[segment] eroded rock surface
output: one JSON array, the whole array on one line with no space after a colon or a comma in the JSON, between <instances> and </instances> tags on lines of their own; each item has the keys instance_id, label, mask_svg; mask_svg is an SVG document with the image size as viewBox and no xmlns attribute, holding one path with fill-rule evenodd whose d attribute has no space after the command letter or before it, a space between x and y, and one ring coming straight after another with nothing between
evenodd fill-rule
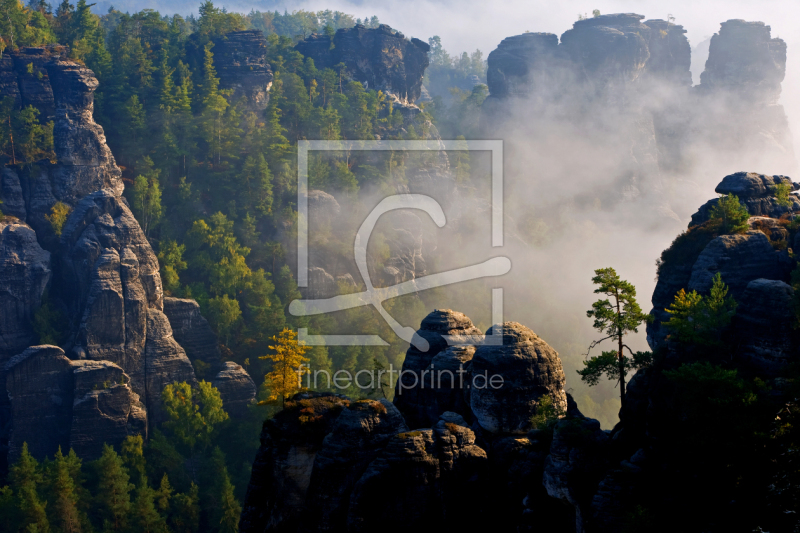
<instances>
[{"instance_id":1,"label":"eroded rock surface","mask_svg":"<svg viewBox=\"0 0 800 533\"><path fill-rule=\"evenodd\" d=\"M256 111L265 109L268 103L270 90L273 80L273 74L269 65L266 60L267 42L261 30L232 31L214 40L214 46L212 50L214 57L214 64L219 76L221 89L233 89L233 102L245 97L249 109Z\"/></svg>"},{"instance_id":2,"label":"eroded rock surface","mask_svg":"<svg viewBox=\"0 0 800 533\"><path fill-rule=\"evenodd\" d=\"M340 63L344 63L349 76L354 80L362 83L366 89L380 90L394 97L401 108L419 111L413 103L420 97L423 74L429 63L428 55L429 45L416 38L406 39L403 34L392 30L389 26L382 25L375 29L370 29L357 24L354 28L338 29L332 39L326 35L314 34L297 44L296 49L305 56L313 59L317 69L333 68Z\"/></svg>"},{"instance_id":3,"label":"eroded rock surface","mask_svg":"<svg viewBox=\"0 0 800 533\"><path fill-rule=\"evenodd\" d=\"M394 403L411 427L429 427L439 419L440 413L431 410L433 406L428 403L427 394L423 392L420 380L431 379L430 374L423 376L423 372L429 368L434 357L447 349L448 343L444 336L454 336L466 339L471 336L482 335L481 331L476 328L468 317L462 313L447 309L434 311L426 316L416 334L429 343L429 349L424 352L411 345L407 351L403 364L401 376L396 385Z\"/></svg>"},{"instance_id":4,"label":"eroded rock surface","mask_svg":"<svg viewBox=\"0 0 800 533\"><path fill-rule=\"evenodd\" d=\"M37 241L35 232L26 224L9 219L0 220L0 367L12 356L17 354L38 340L32 326L34 314L41 304L42 296L51 278L50 253L42 249Z\"/></svg>"},{"instance_id":5,"label":"eroded rock surface","mask_svg":"<svg viewBox=\"0 0 800 533\"><path fill-rule=\"evenodd\" d=\"M470 390L470 407L477 422L484 430L493 433L525 433L530 429L532 417L537 414L543 396L549 396L557 411L565 412L567 407L566 394L564 390L565 378L560 359L556 351L527 327L515 322L506 322L501 325L503 342L502 346L482 345L477 348L471 362L472 386ZM486 334L491 336L498 326L493 326Z\"/></svg>"}]
</instances>

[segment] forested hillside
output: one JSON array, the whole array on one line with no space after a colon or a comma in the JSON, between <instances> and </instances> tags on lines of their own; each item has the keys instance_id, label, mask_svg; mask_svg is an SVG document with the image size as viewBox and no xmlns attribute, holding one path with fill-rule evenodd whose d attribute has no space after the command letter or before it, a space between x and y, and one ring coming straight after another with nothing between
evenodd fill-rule
<instances>
[{"instance_id":1,"label":"forested hillside","mask_svg":"<svg viewBox=\"0 0 800 533\"><path fill-rule=\"evenodd\" d=\"M320 70L293 48L297 40L315 31L326 34L362 21L340 12L259 13L244 15L223 12L208 1L200 7L198 18L163 14L149 10L131 14L112 11L102 17L93 16L85 0L74 6L65 1L52 11L43 3L15 10L13 32L5 28L2 34L16 33L15 47L56 43L69 46L69 57L86 64L98 77L94 113L123 172L129 204L159 256L166 291L171 295L196 299L233 359L258 376L265 372L257 358L265 352L268 339L288 323L295 327L305 324L285 314L285 307L298 293L277 233L292 225L296 200L296 140L301 139L414 139L430 137L434 118L454 137L475 129L479 105L486 94L484 86L459 96L447 107L440 98L415 117L403 117L384 94L345 79L342 68ZM267 35L267 61L274 76L265 110L220 87L214 48L227 32L251 28L261 30ZM382 168L355 155L345 161L312 162L310 187L355 196L359 190L401 173L404 160L384 161ZM47 124L37 125L31 109L17 116L8 104L2 121L17 130L16 158L32 162L47 154L52 141ZM450 79L484 72L480 51L457 60L446 54L437 36L432 75ZM314 368L355 369L357 353L331 353L315 348L312 357ZM12 157L9 134L2 135L4 153ZM398 352L376 357L398 365ZM378 21L373 16L365 25L376 28ZM362 356L371 365L376 353Z\"/></svg>"},{"instance_id":2,"label":"forested hillside","mask_svg":"<svg viewBox=\"0 0 800 533\"><path fill-rule=\"evenodd\" d=\"M196 16L185 17L146 10L132 14L111 10L103 16L92 15L88 2L22 5L14 0L3 2L4 18L0 23L0 51L9 52L44 46L92 69L97 79L93 113L122 172L127 202L158 257L165 296L196 299L219 340L223 358L243 365L259 385L273 364L262 357L270 351L271 338L286 327L327 328L355 323L386 333L389 328L364 309L314 321L293 317L285 309L299 294L292 272L290 243L296 240L297 163L296 142L301 139L347 140L439 138L438 126L452 138L475 130L486 86L463 83L472 75L485 79L482 53L453 58L432 38L434 65L425 80L446 91L410 113L397 109L393 97L350 80L342 64L320 70L294 48L297 42L316 32L330 37L339 28L380 26L376 17L362 20L338 11L230 14L206 1ZM234 531L263 420L273 411L275 392L262 384L257 395L266 405L251 406L245 416L228 419L216 389L201 389L193 399L188 386L162 398L168 420L146 440L130 438L116 452L108 446L97 461L82 461L68 449L41 464L25 449L10 469L0 500L4 531L35 523L39 531L123 530ZM335 153L330 157L312 156L309 185L356 204L360 195L404 179L405 168L419 164L419 156L366 157L357 153ZM13 97L4 97L0 111L0 151L5 164L30 167L43 160L55 161L52 118L31 105L18 110ZM268 91L257 100L220 81L227 64L219 59L232 31L260 30L266 38L265 77ZM307 354L312 368L332 371L401 366L405 347L398 342L388 347L316 347ZM62 345L67 334L63 302L46 295L33 323L40 344ZM46 217L59 237L73 207L58 201ZM398 316L424 316L426 306L416 300L386 305ZM355 398L392 395L393 382L382 387L343 390ZM325 247L333 253L352 254L352 244L327 233ZM192 360L197 380L212 379L213 372L201 358ZM469 159L462 155L454 160L460 180L470 179ZM25 75L39 81L49 73L31 62ZM191 427L194 409L200 410L200 427ZM202 439L186 434L205 426ZM106 381L99 389L117 386Z\"/></svg>"}]
</instances>

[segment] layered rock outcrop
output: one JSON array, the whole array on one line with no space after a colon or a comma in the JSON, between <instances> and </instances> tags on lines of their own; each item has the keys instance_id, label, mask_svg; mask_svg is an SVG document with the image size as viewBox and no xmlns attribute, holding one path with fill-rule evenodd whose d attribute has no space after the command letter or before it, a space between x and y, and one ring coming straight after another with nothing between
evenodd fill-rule
<instances>
[{"instance_id":1,"label":"layered rock outcrop","mask_svg":"<svg viewBox=\"0 0 800 533\"><path fill-rule=\"evenodd\" d=\"M52 455L60 445L64 451L73 448L82 458L96 458L105 442L117 446L129 433L147 435L150 426L161 423L161 392L169 382L197 382L190 359L175 338L164 308L164 298L156 255L124 199L121 172L105 141L103 130L93 119L93 95L98 83L91 70L65 59L64 48L53 46L12 51L0 60L0 97L11 96L19 106L36 106L42 119L54 121L54 160L21 166L7 165L1 172L0 187L6 219L0 222L0 414L0 459L15 459L25 441L37 459ZM223 404L235 416L243 415L255 396L255 385L242 367L222 361L212 332L195 302L187 300L176 312L180 335L200 358L215 360L211 381L222 390ZM263 106L271 75L264 61L265 45L254 36L236 34L222 46L226 79L256 106ZM47 287L53 310L64 311L63 323L51 324L67 336L62 346L33 346L39 339L31 324ZM68 216L58 236L47 217L57 201Z\"/></svg>"},{"instance_id":2,"label":"layered rock outcrop","mask_svg":"<svg viewBox=\"0 0 800 533\"><path fill-rule=\"evenodd\" d=\"M85 196L101 189L107 189L120 196L124 188L119 167L106 143L103 130L93 119L93 95L98 83L92 71L73 62L60 58L64 51L57 47L45 48L25 49L19 54L10 54L16 71L25 68L26 75L18 77L22 105L32 105L41 111L40 119L53 120L55 163L43 161L35 165L8 167L3 171L2 192L5 212L20 218L31 226L46 249L55 249L57 238L47 217L56 201L72 208ZM29 80L26 65L36 57L34 75Z\"/></svg>"},{"instance_id":3,"label":"layered rock outcrop","mask_svg":"<svg viewBox=\"0 0 800 533\"><path fill-rule=\"evenodd\" d=\"M787 46L782 39L771 37L771 27L762 22L750 22L739 19L733 19L721 23L719 32L712 36L709 49L709 56L701 77L700 89L704 91L725 91L733 93L744 98L752 104L777 104L781 91L781 84L785 75Z\"/></svg>"},{"instance_id":4,"label":"layered rock outcrop","mask_svg":"<svg viewBox=\"0 0 800 533\"><path fill-rule=\"evenodd\" d=\"M489 329L486 334L493 335L498 328L502 329L502 346L484 345L478 347L472 360L471 370L472 386L470 390L470 408L477 422L483 429L492 433L526 433L530 428L531 418L537 414L543 397L548 396L557 412L566 412L567 400L564 389L565 378L560 359L556 351L527 327L515 322L506 322Z\"/></svg>"},{"instance_id":5,"label":"layered rock outcrop","mask_svg":"<svg viewBox=\"0 0 800 533\"><path fill-rule=\"evenodd\" d=\"M753 172L738 172L725 177L715 190L718 194L725 195L734 194L746 206L751 216L758 217L780 218L782 215L800 212L800 199L795 195L788 195L788 205L781 205L775 195L774 187L778 185L788 185L790 190L796 190L800 185L794 184L789 177L776 175L770 176ZM718 203L719 199L715 198L705 203L692 217L690 227L705 223L708 219L712 208Z\"/></svg>"},{"instance_id":6,"label":"layered rock outcrop","mask_svg":"<svg viewBox=\"0 0 800 533\"><path fill-rule=\"evenodd\" d=\"M91 459L99 457L104 443L117 446L130 434L146 434L146 415L136 395L131 389L129 379L119 366L106 361L70 361L59 347L46 346L32 346L7 362L0 373L5 380L5 386L12 409L13 424L8 437L8 455L11 462L17 458L25 442L34 457L52 456L60 446L63 450L73 448L80 457Z\"/></svg>"},{"instance_id":7,"label":"layered rock outcrop","mask_svg":"<svg viewBox=\"0 0 800 533\"><path fill-rule=\"evenodd\" d=\"M0 221L0 366L4 365L8 358L19 353L37 340L32 325L34 314L41 304L42 296L52 276L50 261L50 253L42 249L37 241L35 232L26 224L9 219Z\"/></svg>"},{"instance_id":8,"label":"layered rock outcrop","mask_svg":"<svg viewBox=\"0 0 800 533\"><path fill-rule=\"evenodd\" d=\"M591 443L609 440L597 422L582 416L563 390L564 376L557 353L527 328L515 323L504 323L503 345L474 347L483 337L466 315L450 310L435 310L424 319L417 334L430 344L427 352L409 348L394 401L350 400L336 394L300 393L275 418L266 422L244 505L240 529L245 533L273 530L296 531L370 531L382 525L392 531L418 530L431 531L443 528L481 528L500 523L515 527L523 525L523 497L533 495L543 506L556 505L565 493L588 508L591 483L600 483L602 468L586 486L572 478L592 468L588 458L600 453ZM555 406L575 424L599 433L583 444L581 433L565 429L561 438L554 441L551 429L531 429L531 419L542 396L551 395ZM474 384L475 367L503 378L503 385L489 378L494 394L469 402L484 385L479 379ZM549 468L553 495L549 496L544 481L546 460L551 453L560 453ZM569 512L559 514L559 519L538 522L552 526L576 520ZM456 380L431 378L430 371L451 371ZM500 414L500 402L509 414ZM392 523L386 526L386 516L392 516ZM412 373L419 379L406 381Z\"/></svg>"},{"instance_id":9,"label":"layered rock outcrop","mask_svg":"<svg viewBox=\"0 0 800 533\"><path fill-rule=\"evenodd\" d=\"M273 80L273 74L269 65L266 60L267 48L267 43L261 30L245 30L230 32L214 40L213 52L214 56L214 64L220 79L220 88L233 90L232 97L234 101L245 98L248 109L255 111L266 109L269 99L269 93Z\"/></svg>"},{"instance_id":10,"label":"layered rock outcrop","mask_svg":"<svg viewBox=\"0 0 800 533\"><path fill-rule=\"evenodd\" d=\"M247 532L278 529L288 531L370 531L392 516L391 532L413 527L425 530L459 524L468 527L470 508L474 507L468 496L480 488L486 475L487 453L476 444L476 435L458 414L446 412L431 429L409 430L398 410L388 401L362 400L355 402L334 394L307 393L298 395L273 419L266 422L243 509L240 530Z\"/></svg>"},{"instance_id":11,"label":"layered rock outcrop","mask_svg":"<svg viewBox=\"0 0 800 533\"><path fill-rule=\"evenodd\" d=\"M361 83L368 89L380 90L396 99L399 108L410 112L419 111L414 102L420 97L423 74L429 63L428 54L430 46L415 37L408 41L402 33L393 31L389 26L382 25L374 29L369 29L362 25L357 25L353 28L339 29L332 38L328 35L314 34L297 44L296 49L306 57L313 59L316 67L320 69L333 68L342 62L350 78Z\"/></svg>"},{"instance_id":12,"label":"layered rock outcrop","mask_svg":"<svg viewBox=\"0 0 800 533\"><path fill-rule=\"evenodd\" d=\"M657 284L652 298L653 308L651 313L656 319L647 325L648 341L654 349L663 344L668 332L661 324L670 318L666 311L680 289L706 294L711 287L714 275L719 274L728 287L731 295L739 301L743 298L751 282L758 280L789 281L792 264L787 251L793 244L789 242L788 219L776 219L800 208L800 200L793 194L789 195L789 208L780 205L773 186L780 183L789 185L793 191L800 187L784 176L771 176L750 172L739 172L725 177L715 189L719 194L735 194L751 214L749 231L731 235L721 234L718 223L709 220L711 209L718 202L718 198L709 201L693 216L687 233L677 238L670 248L662 254ZM743 335L753 337L757 344L761 334L754 330L747 330ZM772 310L778 317L790 312L785 308Z\"/></svg>"},{"instance_id":13,"label":"layered rock outcrop","mask_svg":"<svg viewBox=\"0 0 800 533\"><path fill-rule=\"evenodd\" d=\"M164 301L164 313L168 319L174 339L185 351L186 356L192 361L200 361L206 365L206 375L197 376L211 382L213 386L219 390L226 411L232 417L241 417L247 413L247 406L255 402L257 392L255 383L245 369L231 361L225 362L220 351L217 338L206 319L202 315L198 304L195 300L166 297Z\"/></svg>"},{"instance_id":14,"label":"layered rock outcrop","mask_svg":"<svg viewBox=\"0 0 800 533\"><path fill-rule=\"evenodd\" d=\"M592 189L587 196L585 180L575 180L582 185L565 191L566 184L541 194L533 207L544 218L556 216L566 194L579 204L599 198L603 205L618 205L622 208L635 201L649 204L648 210L659 218L677 221L686 216L687 171L727 166L757 165L778 172L792 172L797 166L785 112L778 101L785 71L786 47L783 41L773 37L764 22L725 21L713 39L701 85L691 87L691 49L683 27L662 19L648 20L637 14L611 14L580 20L558 38L555 34L528 33L504 39L488 57L487 77L490 94L482 107L482 122L489 132L507 140L509 153L519 152L519 157L512 157L511 172L525 173L532 166L585 176ZM595 169L569 164L560 153L597 153L596 162L608 178L594 183L592 174ZM517 169L512 167L516 159L526 162ZM525 145L514 146L519 137L525 138ZM559 199L556 206L547 202L550 197Z\"/></svg>"},{"instance_id":15,"label":"layered rock outcrop","mask_svg":"<svg viewBox=\"0 0 800 533\"><path fill-rule=\"evenodd\" d=\"M438 412L439 406L430 402L430 397L441 385L425 388L420 381L437 383L433 374L424 372L429 369L434 358L449 348L446 336L463 339L465 344L469 344L469 337L482 335L481 331L475 327L467 316L456 311L445 309L434 311L425 317L416 333L428 343L429 349L424 352L412 345L408 349L403 364L402 372L396 384L394 404L401 412L411 427L429 427L436 422L444 411ZM457 384L463 376L465 384L469 385L469 377L459 373L457 369L454 378ZM443 380L446 388L452 380L446 374ZM468 412L458 412L464 417ZM459 390L464 391L463 387L459 386Z\"/></svg>"}]
</instances>

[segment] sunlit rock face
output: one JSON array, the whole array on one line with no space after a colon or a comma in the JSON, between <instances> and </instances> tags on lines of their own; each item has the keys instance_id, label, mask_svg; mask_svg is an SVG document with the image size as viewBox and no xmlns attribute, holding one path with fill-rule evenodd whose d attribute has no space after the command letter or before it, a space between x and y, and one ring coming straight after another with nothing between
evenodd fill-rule
<instances>
[{"instance_id":1,"label":"sunlit rock face","mask_svg":"<svg viewBox=\"0 0 800 533\"><path fill-rule=\"evenodd\" d=\"M0 189L5 213L18 217L29 224L36 232L38 239L46 249L51 250L56 246L58 239L46 217L57 201L73 208L84 196L101 189L112 191L114 195L120 196L124 188L119 167L107 145L103 129L93 120L94 96L98 83L93 71L65 58L65 49L55 46L38 48L25 48L12 53L0 62L0 73L7 67L16 75L16 86L9 77L4 84L0 75L0 95L16 97L20 106L34 106L40 113L39 118L41 122L53 120L55 161L42 160L32 165L11 165L4 170ZM31 65L32 75L27 69Z\"/></svg>"},{"instance_id":2,"label":"sunlit rock face","mask_svg":"<svg viewBox=\"0 0 800 533\"><path fill-rule=\"evenodd\" d=\"M393 31L389 26L382 25L373 30L357 24L354 28L338 29L332 39L326 35L314 34L297 44L296 49L305 56L314 60L315 65L318 69L333 68L340 63L344 64L348 76L355 81L361 82L367 89L381 90L395 98L399 109L411 113L420 111L413 102L420 98L424 72L429 63L428 55L429 45L416 38L408 39L401 33Z\"/></svg>"},{"instance_id":3,"label":"sunlit rock face","mask_svg":"<svg viewBox=\"0 0 800 533\"><path fill-rule=\"evenodd\" d=\"M485 430L492 433L525 433L530 429L532 417L536 415L543 397L549 396L557 411L566 412L567 400L564 389L565 377L558 353L530 329L516 322L506 322L501 325L494 326L487 332L488 336L501 327L503 343L499 346L483 345L478 347L471 362L472 387L470 391L470 408L478 424ZM487 383L483 384L479 380L486 379Z\"/></svg>"},{"instance_id":4,"label":"sunlit rock face","mask_svg":"<svg viewBox=\"0 0 800 533\"><path fill-rule=\"evenodd\" d=\"M54 121L52 158L21 166L10 160L0 175L0 198L5 219L0 222L0 412L0 459L5 465L7 452L12 461L26 441L37 460L72 447L82 458L94 459L99 453L104 442L117 446L128 434L148 435L148 427L162 422L160 393L170 382L198 383L191 362L174 335L164 310L164 298L157 257L124 198L121 171L107 145L103 130L93 119L94 93L99 83L91 70L66 58L66 50L58 45L7 51L0 60L0 97L11 97L16 106L34 106L41 121ZM180 335L198 357L215 361L209 378L220 390L224 405L233 416L243 416L255 396L255 385L243 367L221 360L216 339L194 301L184 301L189 308L174 312ZM220 67L230 88L240 91L256 109L263 109L272 75L264 61L266 46L261 33L239 32L220 44ZM62 346L31 346L40 340L32 325L46 290L52 310L64 313L57 325L65 335ZM59 202L66 218L59 236L48 217Z\"/></svg>"}]
</instances>

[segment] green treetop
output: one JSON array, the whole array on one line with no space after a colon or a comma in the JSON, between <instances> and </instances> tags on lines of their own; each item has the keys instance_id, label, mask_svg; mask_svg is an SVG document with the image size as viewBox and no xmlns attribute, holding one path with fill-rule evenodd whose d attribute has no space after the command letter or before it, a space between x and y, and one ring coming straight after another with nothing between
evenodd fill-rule
<instances>
[{"instance_id":1,"label":"green treetop","mask_svg":"<svg viewBox=\"0 0 800 533\"><path fill-rule=\"evenodd\" d=\"M636 289L632 284L620 278L613 268L596 269L593 283L600 286L593 292L609 297L592 303L592 309L587 311L587 316L594 319L594 328L607 336L590 344L590 350L607 339L617 343L617 351L603 352L601 356L592 357L584 362L585 368L578 371L583 381L594 386L603 374L620 385L620 398L624 404L626 377L628 372L648 365L651 360L650 352L633 352L624 342L624 336L631 332L637 332L640 325L649 319L649 315L643 313L636 299ZM625 348L630 354L630 358L624 354Z\"/></svg>"}]
</instances>

